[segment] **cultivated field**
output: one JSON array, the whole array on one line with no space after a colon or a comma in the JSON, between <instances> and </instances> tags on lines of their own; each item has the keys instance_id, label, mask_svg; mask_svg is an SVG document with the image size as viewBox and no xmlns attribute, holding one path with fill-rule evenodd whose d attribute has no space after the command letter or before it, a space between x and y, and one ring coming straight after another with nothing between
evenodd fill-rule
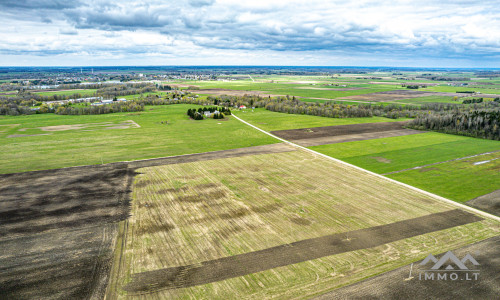
<instances>
[{"instance_id":1,"label":"cultivated field","mask_svg":"<svg viewBox=\"0 0 500 300\"><path fill-rule=\"evenodd\" d=\"M307 115L303 115L289 114L269 111L262 108L259 108L254 110L248 109L232 112L237 116L254 125L267 131L271 131L295 129L329 126L367 123L386 122L395 122L409 120L407 119L397 119L397 120L381 117L351 118L329 118Z\"/></svg>"},{"instance_id":2,"label":"cultivated field","mask_svg":"<svg viewBox=\"0 0 500 300\"><path fill-rule=\"evenodd\" d=\"M112 263L113 251L118 233L117 222L126 219L129 214L129 202L128 191L133 178L133 170L127 168L126 163L113 166L75 168L0 175L0 299L79 299L102 298L105 292Z\"/></svg>"},{"instance_id":3,"label":"cultivated field","mask_svg":"<svg viewBox=\"0 0 500 300\"><path fill-rule=\"evenodd\" d=\"M498 223L463 212L430 197L352 168L303 151L294 151L284 153L256 155L141 168L133 185L131 217L122 225L125 233L119 264L116 264L107 297L114 298L253 298L273 297L282 298L306 297L319 294L373 275L393 269L424 257L429 253L438 253L497 235L500 229Z\"/></svg>"},{"instance_id":4,"label":"cultivated field","mask_svg":"<svg viewBox=\"0 0 500 300\"><path fill-rule=\"evenodd\" d=\"M296 144L306 147L330 144L343 143L348 142L383 138L388 137L403 136L423 133L420 131L403 128L408 123L404 121L402 122L390 122L368 123L357 124L307 128L288 130L272 131L271 133L277 136L290 141Z\"/></svg>"},{"instance_id":5,"label":"cultivated field","mask_svg":"<svg viewBox=\"0 0 500 300\"><path fill-rule=\"evenodd\" d=\"M377 173L383 174L389 177L457 201L462 202L500 189L500 178L495 167L499 160L489 160L498 156L500 152L500 142L431 132L426 132L421 134L384 138L310 147L316 151L337 158ZM488 163L474 164L483 161Z\"/></svg>"}]
</instances>

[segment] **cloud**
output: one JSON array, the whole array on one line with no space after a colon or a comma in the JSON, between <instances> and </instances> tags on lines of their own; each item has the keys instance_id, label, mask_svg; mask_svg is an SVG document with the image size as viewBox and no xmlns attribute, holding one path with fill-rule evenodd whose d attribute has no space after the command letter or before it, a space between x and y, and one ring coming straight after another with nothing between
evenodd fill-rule
<instances>
[{"instance_id":1,"label":"cloud","mask_svg":"<svg viewBox=\"0 0 500 300\"><path fill-rule=\"evenodd\" d=\"M60 34L65 35L78 35L78 31L77 31L73 29L60 29L59 32Z\"/></svg>"},{"instance_id":2,"label":"cloud","mask_svg":"<svg viewBox=\"0 0 500 300\"><path fill-rule=\"evenodd\" d=\"M0 17L8 24L16 25L0 27L0 50L21 55L26 47L23 41L28 40L37 50L26 50L31 56L41 52L66 54L73 50L75 55L90 55L94 52L83 51L90 40L94 45L99 40L99 55L116 52L116 45L120 45L120 55L143 56L182 55L192 58L209 54L216 57L233 53L236 58L243 53L273 53L282 57L300 57L301 53L310 61L314 61L314 55L321 57L351 57L356 62L357 57L389 58L405 60L419 58L451 58L458 61L473 60L486 64L494 61L500 54L500 9L495 1L445 1L423 0L418 3L407 1L393 1L389 3L368 0L355 2L343 1L254 0L250 1L211 0L163 1L159 0L141 1L88 0L74 1L19 1L5 0L0 3ZM41 32L47 32L42 41L37 39ZM139 33L147 38L137 38Z\"/></svg>"},{"instance_id":3,"label":"cloud","mask_svg":"<svg viewBox=\"0 0 500 300\"><path fill-rule=\"evenodd\" d=\"M216 0L188 0L188 3L192 6L196 7L209 6L216 2L214 1Z\"/></svg>"}]
</instances>

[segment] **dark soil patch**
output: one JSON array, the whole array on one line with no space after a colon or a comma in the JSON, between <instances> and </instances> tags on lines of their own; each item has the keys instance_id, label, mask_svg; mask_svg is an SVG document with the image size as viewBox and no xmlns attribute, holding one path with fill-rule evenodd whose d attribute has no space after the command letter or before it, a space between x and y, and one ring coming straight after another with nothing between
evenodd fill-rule
<instances>
[{"instance_id":1,"label":"dark soil patch","mask_svg":"<svg viewBox=\"0 0 500 300\"><path fill-rule=\"evenodd\" d=\"M479 209L493 214L497 216L500 216L500 189L493 192L473 199L466 202L467 205L474 207Z\"/></svg>"},{"instance_id":2,"label":"dark soil patch","mask_svg":"<svg viewBox=\"0 0 500 300\"><path fill-rule=\"evenodd\" d=\"M287 130L273 131L270 133L287 140L303 140L317 138L331 137L352 135L356 134L371 133L388 131L401 130L409 122L405 121L406 122L391 122L369 123L360 124L344 125L321 127L307 128Z\"/></svg>"},{"instance_id":3,"label":"dark soil patch","mask_svg":"<svg viewBox=\"0 0 500 300\"><path fill-rule=\"evenodd\" d=\"M174 289L195 286L246 275L288 265L345 252L374 247L395 241L423 234L483 220L479 217L461 210L456 209L403 221L349 232L350 241L345 240L346 233L330 235L296 242L262 250L213 260L194 265L181 266L134 274L132 276L132 281L123 289L132 294L142 294L154 292L163 289Z\"/></svg>"},{"instance_id":4,"label":"dark soil patch","mask_svg":"<svg viewBox=\"0 0 500 300\"><path fill-rule=\"evenodd\" d=\"M0 194L0 263L0 298L33 299L52 298L75 299L102 298L106 289L112 258L115 238L118 231L117 222L128 218L130 201L129 196L131 182L135 173L124 164L112 166L102 166L98 168L74 168L0 175L0 183L2 187Z\"/></svg>"},{"instance_id":5,"label":"dark soil patch","mask_svg":"<svg viewBox=\"0 0 500 300\"><path fill-rule=\"evenodd\" d=\"M424 133L421 131L410 129L398 129L400 130L395 130L375 132L335 136L331 136L298 140L293 140L293 142L297 144L302 146L307 147L330 144L343 143L347 142L367 140L383 138L390 137L403 136Z\"/></svg>"},{"instance_id":6,"label":"dark soil patch","mask_svg":"<svg viewBox=\"0 0 500 300\"><path fill-rule=\"evenodd\" d=\"M455 281L447 280L419 280L419 274L425 269L429 269L419 265L421 261L414 263L412 273L413 279L409 280L405 280L409 275L411 266L408 265L352 285L335 290L316 298L321 300L334 299L497 299L500 294L500 259L500 235L462 248L451 251L461 260L465 255L470 254L475 258L480 265L478 266L479 272L478 280L459 280ZM433 256L439 259L444 253Z\"/></svg>"},{"instance_id":7,"label":"dark soil patch","mask_svg":"<svg viewBox=\"0 0 500 300\"><path fill-rule=\"evenodd\" d=\"M194 195L189 195L177 196L175 200L182 202L197 202L208 201L208 202L223 198L228 194L223 190L215 190L215 191Z\"/></svg>"},{"instance_id":8,"label":"dark soil patch","mask_svg":"<svg viewBox=\"0 0 500 300\"><path fill-rule=\"evenodd\" d=\"M306 226L311 224L312 223L311 221L304 218L298 217L292 217L294 218L290 218L290 221L296 224Z\"/></svg>"},{"instance_id":9,"label":"dark soil patch","mask_svg":"<svg viewBox=\"0 0 500 300\"><path fill-rule=\"evenodd\" d=\"M175 226L174 225L163 222L161 225L157 223L152 223L145 226L139 226L137 233L140 235L149 234L153 234L159 232L168 232L175 228Z\"/></svg>"},{"instance_id":10,"label":"dark soil patch","mask_svg":"<svg viewBox=\"0 0 500 300\"><path fill-rule=\"evenodd\" d=\"M106 288L111 265L115 239L118 233L118 222L127 219L130 211L130 190L137 168L241 156L295 151L295 148L284 144L274 144L261 146L131 162L125 162L41 171L0 175L0 299L39 299L43 298L60 299L103 299ZM195 188L205 192L201 199L217 199L225 196L226 192L218 189L215 184L202 184ZM149 227L142 229L141 234L173 230L172 225L157 227ZM135 186L144 187L156 183L139 179ZM159 191L163 193L186 191L182 188ZM189 196L183 201L198 201L200 196ZM139 206L150 208L151 203L145 203Z\"/></svg>"}]
</instances>

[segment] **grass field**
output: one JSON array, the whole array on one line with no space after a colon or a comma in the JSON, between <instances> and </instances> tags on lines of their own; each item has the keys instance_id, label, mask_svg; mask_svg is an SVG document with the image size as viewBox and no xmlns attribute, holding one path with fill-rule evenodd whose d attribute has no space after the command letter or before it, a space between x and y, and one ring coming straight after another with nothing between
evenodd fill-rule
<instances>
[{"instance_id":1,"label":"grass field","mask_svg":"<svg viewBox=\"0 0 500 300\"><path fill-rule=\"evenodd\" d=\"M459 202L464 202L480 196L494 191L500 189L500 152L489 154L430 166L419 169L406 171L399 173L386 175L396 180L406 183ZM496 149L500 151L500 146Z\"/></svg>"},{"instance_id":2,"label":"grass field","mask_svg":"<svg viewBox=\"0 0 500 300\"><path fill-rule=\"evenodd\" d=\"M187 109L197 105L172 105L166 106L146 107L146 111L135 113L118 113L102 115L80 116L68 116L48 114L12 117L8 116L0 117L0 146L2 150L0 157L0 173L7 173L66 167L70 166L94 164L186 154L229 149L275 143L277 141L233 119L193 121L186 116ZM119 129L120 124L130 120L139 125ZM104 122L110 122L105 126L97 126ZM49 128L41 129L49 126L62 126ZM168 125L160 123L168 120Z\"/></svg>"},{"instance_id":3,"label":"grass field","mask_svg":"<svg viewBox=\"0 0 500 300\"><path fill-rule=\"evenodd\" d=\"M488 152L500 150L500 142L431 132L421 134L352 142L311 147L315 151L331 156L380 174L392 172L420 166ZM474 172L474 178L466 176L467 172L463 173L460 168L455 170L466 177L449 176L446 186L441 181L429 180L429 173L422 173L418 170L410 171L399 174L388 175L389 177L420 187L445 197L450 196L452 200L461 201L469 200L480 195L488 193L500 188L500 179L487 172ZM484 183L478 186L471 191L470 187L475 185L478 180ZM454 163L439 165L443 166L447 165L451 168L461 166ZM476 169L482 169L478 165Z\"/></svg>"},{"instance_id":4,"label":"grass field","mask_svg":"<svg viewBox=\"0 0 500 300\"><path fill-rule=\"evenodd\" d=\"M480 221L399 240L375 247L336 254L246 275L188 287L161 289L149 285L147 294L137 295L124 291L130 283L141 278L147 280L148 272L139 277L133 274L186 265L203 266L202 262L252 252L298 241L401 221L434 213L447 211L454 208L430 197L352 168L303 151L250 156L154 167L139 169L133 188L132 212L126 226L120 269L114 273L108 295L112 298L138 298L142 299L175 298L259 299L271 297L281 299L310 297L404 265L423 258L430 253L438 253L466 245L498 234L498 223L488 220ZM342 243L352 243L347 233ZM160 277L160 281L169 279Z\"/></svg>"},{"instance_id":5,"label":"grass field","mask_svg":"<svg viewBox=\"0 0 500 300\"><path fill-rule=\"evenodd\" d=\"M311 149L330 156L335 157L377 173L386 173L419 166L492 151L500 150L500 142L432 132L429 132L421 134L406 136L383 138L372 140L349 142L340 144L324 145L311 147Z\"/></svg>"},{"instance_id":6,"label":"grass field","mask_svg":"<svg viewBox=\"0 0 500 300\"><path fill-rule=\"evenodd\" d=\"M198 86L203 89L215 89L213 88L249 91L265 91L272 94L287 95L291 95L308 98L313 97L333 99L339 97L343 97L392 90L402 88L398 86L384 85L362 84L355 82L351 84L347 84L349 88L354 87L361 89L349 90L342 90L343 87L317 85L313 85L306 83L286 83L278 82L274 83L264 82L253 82L249 80L239 81L221 81L195 81L181 82L184 84L189 84ZM335 83L334 81L328 81L328 83ZM310 80L315 81L312 77Z\"/></svg>"},{"instance_id":7,"label":"grass field","mask_svg":"<svg viewBox=\"0 0 500 300\"><path fill-rule=\"evenodd\" d=\"M268 111L262 108L259 108L254 110L249 109L232 112L237 116L254 125L267 131L281 130L314 127L342 125L365 123L401 121L408 120L406 119L397 119L397 120L381 117L359 118L330 118L306 115L291 114Z\"/></svg>"},{"instance_id":8,"label":"grass field","mask_svg":"<svg viewBox=\"0 0 500 300\"><path fill-rule=\"evenodd\" d=\"M393 103L406 104L412 104L417 105L427 103L449 103L460 104L462 100L455 101L454 102L453 97L445 96L428 96L426 97L421 97L409 99L398 100L394 100Z\"/></svg>"}]
</instances>

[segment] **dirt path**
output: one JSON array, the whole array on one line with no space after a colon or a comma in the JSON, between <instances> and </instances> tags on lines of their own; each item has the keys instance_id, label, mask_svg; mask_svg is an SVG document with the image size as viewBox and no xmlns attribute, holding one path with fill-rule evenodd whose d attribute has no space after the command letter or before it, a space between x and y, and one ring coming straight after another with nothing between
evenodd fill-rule
<instances>
[{"instance_id":1,"label":"dirt path","mask_svg":"<svg viewBox=\"0 0 500 300\"><path fill-rule=\"evenodd\" d=\"M476 259L479 264L479 280L463 280L459 281L441 280L420 280L419 275L423 268L419 266L420 261L413 264L412 279L408 280L411 265L408 265L380 275L343 288L338 289L318 297L314 299L320 300L339 299L497 299L500 294L500 274L498 271L500 267L500 235L459 249L451 251L460 259L469 253ZM434 254L437 259L444 254L438 255Z\"/></svg>"},{"instance_id":2,"label":"dirt path","mask_svg":"<svg viewBox=\"0 0 500 300\"><path fill-rule=\"evenodd\" d=\"M470 213L457 209L379 226L316 238L304 240L258 251L226 257L193 265L181 266L135 274L132 275L132 281L123 289L131 293L137 294L154 292L163 289L171 289L187 287L209 283L245 275L336 254L374 247L403 239L470 223L482 220L482 218Z\"/></svg>"}]
</instances>

